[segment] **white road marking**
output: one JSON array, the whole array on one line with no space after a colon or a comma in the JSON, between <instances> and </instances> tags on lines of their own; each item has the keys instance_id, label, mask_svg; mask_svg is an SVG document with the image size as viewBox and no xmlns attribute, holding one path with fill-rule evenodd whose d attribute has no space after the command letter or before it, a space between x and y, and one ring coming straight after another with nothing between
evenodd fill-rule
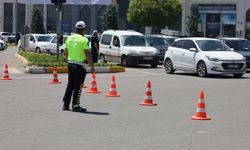
<instances>
[{"instance_id":1,"label":"white road marking","mask_svg":"<svg viewBox=\"0 0 250 150\"><path fill-rule=\"evenodd\" d=\"M195 132L195 134L204 134L209 132L207 131L199 131Z\"/></svg>"},{"instance_id":2,"label":"white road marking","mask_svg":"<svg viewBox=\"0 0 250 150\"><path fill-rule=\"evenodd\" d=\"M24 73L20 71L15 68L8 68L8 72L13 74L17 74Z\"/></svg>"}]
</instances>

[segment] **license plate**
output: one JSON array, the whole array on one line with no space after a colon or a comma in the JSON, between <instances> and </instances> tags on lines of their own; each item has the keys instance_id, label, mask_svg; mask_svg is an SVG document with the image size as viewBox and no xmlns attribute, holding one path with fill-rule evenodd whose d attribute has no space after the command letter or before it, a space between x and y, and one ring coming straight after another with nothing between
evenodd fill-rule
<instances>
[{"instance_id":1,"label":"license plate","mask_svg":"<svg viewBox=\"0 0 250 150\"><path fill-rule=\"evenodd\" d=\"M228 65L228 68L232 69L239 68L239 65L235 64L231 64L233 65Z\"/></svg>"},{"instance_id":2,"label":"license plate","mask_svg":"<svg viewBox=\"0 0 250 150\"><path fill-rule=\"evenodd\" d=\"M144 60L153 60L153 57L143 57Z\"/></svg>"}]
</instances>

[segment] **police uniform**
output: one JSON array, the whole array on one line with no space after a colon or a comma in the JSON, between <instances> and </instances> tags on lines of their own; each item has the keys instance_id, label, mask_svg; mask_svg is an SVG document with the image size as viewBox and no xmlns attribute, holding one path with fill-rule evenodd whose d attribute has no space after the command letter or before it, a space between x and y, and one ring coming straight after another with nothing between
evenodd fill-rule
<instances>
[{"instance_id":1,"label":"police uniform","mask_svg":"<svg viewBox=\"0 0 250 150\"><path fill-rule=\"evenodd\" d=\"M80 107L80 99L82 86L84 82L86 75L86 66L85 61L86 63L86 57L84 51L85 50L89 50L88 42L89 42L87 38L79 34L75 34L73 35L68 37L65 45L68 51L68 82L67 86L63 100L64 101L63 110L69 110L69 106L71 101L72 95L73 94L72 106L72 110L79 111L86 111L86 109Z\"/></svg>"}]
</instances>

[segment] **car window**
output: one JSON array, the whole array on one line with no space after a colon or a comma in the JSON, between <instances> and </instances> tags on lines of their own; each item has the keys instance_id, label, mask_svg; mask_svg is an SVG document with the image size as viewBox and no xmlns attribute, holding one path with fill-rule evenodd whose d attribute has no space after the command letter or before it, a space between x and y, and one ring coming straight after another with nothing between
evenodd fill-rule
<instances>
[{"instance_id":1,"label":"car window","mask_svg":"<svg viewBox=\"0 0 250 150\"><path fill-rule=\"evenodd\" d=\"M32 36L29 37L30 41L34 41L34 37Z\"/></svg>"},{"instance_id":2,"label":"car window","mask_svg":"<svg viewBox=\"0 0 250 150\"><path fill-rule=\"evenodd\" d=\"M196 40L196 42L201 50L206 51L231 51L230 49L227 45L220 41L214 40Z\"/></svg>"},{"instance_id":3,"label":"car window","mask_svg":"<svg viewBox=\"0 0 250 150\"><path fill-rule=\"evenodd\" d=\"M146 46L146 42L144 36L138 35L124 35L122 36L121 37L122 41L122 45L127 46Z\"/></svg>"},{"instance_id":4,"label":"car window","mask_svg":"<svg viewBox=\"0 0 250 150\"><path fill-rule=\"evenodd\" d=\"M172 45L176 38L165 38L165 39L169 45Z\"/></svg>"},{"instance_id":5,"label":"car window","mask_svg":"<svg viewBox=\"0 0 250 150\"><path fill-rule=\"evenodd\" d=\"M189 40L185 40L183 48L189 50L190 48L194 48L197 49L197 48L194 43L193 41Z\"/></svg>"},{"instance_id":6,"label":"car window","mask_svg":"<svg viewBox=\"0 0 250 150\"><path fill-rule=\"evenodd\" d=\"M157 45L168 45L166 40L164 38L158 37L147 37L145 38L147 43L147 44L152 46Z\"/></svg>"},{"instance_id":7,"label":"car window","mask_svg":"<svg viewBox=\"0 0 250 150\"><path fill-rule=\"evenodd\" d=\"M35 36L37 40L37 42L49 42L50 41L52 37L50 36Z\"/></svg>"},{"instance_id":8,"label":"car window","mask_svg":"<svg viewBox=\"0 0 250 150\"><path fill-rule=\"evenodd\" d=\"M185 41L183 40L179 40L181 41L177 41L173 43L172 47L183 48L184 48Z\"/></svg>"},{"instance_id":9,"label":"car window","mask_svg":"<svg viewBox=\"0 0 250 150\"><path fill-rule=\"evenodd\" d=\"M101 42L101 44L108 45L110 45L112 37L112 35L107 34L103 34L105 35L102 35Z\"/></svg>"},{"instance_id":10,"label":"car window","mask_svg":"<svg viewBox=\"0 0 250 150\"><path fill-rule=\"evenodd\" d=\"M56 37L50 42L53 43L57 43L57 38Z\"/></svg>"},{"instance_id":11,"label":"car window","mask_svg":"<svg viewBox=\"0 0 250 150\"><path fill-rule=\"evenodd\" d=\"M250 41L246 40L234 40L232 41L225 41L225 42L229 47L234 49L235 50L250 50Z\"/></svg>"},{"instance_id":12,"label":"car window","mask_svg":"<svg viewBox=\"0 0 250 150\"><path fill-rule=\"evenodd\" d=\"M113 46L119 47L120 43L119 38L118 36L114 36L113 40L113 44L112 42Z\"/></svg>"}]
</instances>

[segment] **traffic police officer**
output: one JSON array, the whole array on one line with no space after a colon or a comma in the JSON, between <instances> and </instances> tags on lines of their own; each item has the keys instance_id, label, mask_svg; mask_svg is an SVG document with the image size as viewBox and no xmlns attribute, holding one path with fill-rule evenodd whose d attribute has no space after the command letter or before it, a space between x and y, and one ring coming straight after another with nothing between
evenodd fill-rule
<instances>
[{"instance_id":1,"label":"traffic police officer","mask_svg":"<svg viewBox=\"0 0 250 150\"><path fill-rule=\"evenodd\" d=\"M91 71L94 72L94 67L91 56L90 50L88 44L88 40L84 35L85 27L85 23L82 21L78 21L75 26L76 30L76 34L74 34L68 37L66 41L65 56L65 57L68 61L68 82L63 100L64 101L63 110L70 110L69 107L71 100L72 95L73 93L72 107L72 111L81 112L85 112L86 110L87 109L81 107L80 104L80 99L82 86L84 82L86 75L86 63L88 63L91 67Z\"/></svg>"}]
</instances>

